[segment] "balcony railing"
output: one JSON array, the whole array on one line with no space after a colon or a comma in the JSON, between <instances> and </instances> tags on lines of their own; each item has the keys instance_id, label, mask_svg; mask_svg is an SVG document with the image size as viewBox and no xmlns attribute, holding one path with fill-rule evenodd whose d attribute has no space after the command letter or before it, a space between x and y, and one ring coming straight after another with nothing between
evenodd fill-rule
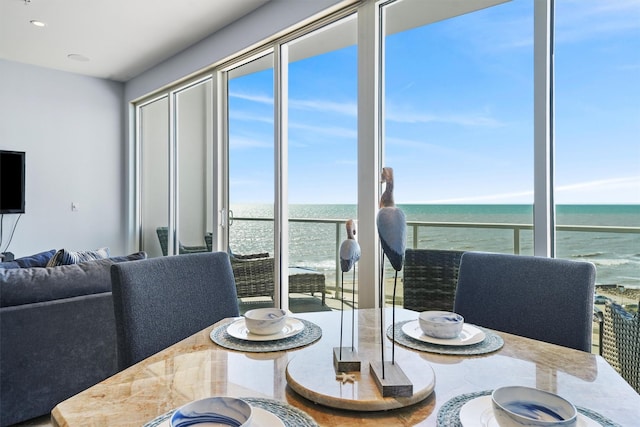
<instances>
[{"instance_id":1,"label":"balcony railing","mask_svg":"<svg viewBox=\"0 0 640 427\"><path fill-rule=\"evenodd\" d=\"M512 249L514 254L520 254L522 249L522 235L524 231L533 231L533 224L500 223L442 222L408 221L408 247L419 248L420 237L420 230L428 228L448 228L481 229L510 230L513 238L513 244ZM288 221L292 223L323 224L333 224L335 232L334 248L335 272L335 280L327 286L327 290L335 290L341 279L339 249L343 239L346 220L340 219L305 218L292 218ZM640 227L616 226L565 225L556 225L556 232L610 233L631 234L640 234ZM246 221L254 221L273 222L273 218L235 217L233 222Z\"/></svg>"}]
</instances>

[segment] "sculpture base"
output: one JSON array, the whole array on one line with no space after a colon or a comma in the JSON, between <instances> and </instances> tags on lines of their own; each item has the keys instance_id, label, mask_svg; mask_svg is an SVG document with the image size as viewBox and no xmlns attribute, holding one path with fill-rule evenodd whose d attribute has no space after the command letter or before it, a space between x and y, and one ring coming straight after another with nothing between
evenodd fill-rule
<instances>
[{"instance_id":1,"label":"sculpture base","mask_svg":"<svg viewBox=\"0 0 640 427\"><path fill-rule=\"evenodd\" d=\"M337 373L344 372L352 372L361 370L361 362L358 353L356 349L351 347L333 347L333 361L335 369Z\"/></svg>"},{"instance_id":2,"label":"sculpture base","mask_svg":"<svg viewBox=\"0 0 640 427\"><path fill-rule=\"evenodd\" d=\"M409 379L398 365L398 363L384 362L384 379L382 372L382 362L378 361L372 361L370 364L370 373L383 397L409 397L413 395L413 385Z\"/></svg>"},{"instance_id":3,"label":"sculpture base","mask_svg":"<svg viewBox=\"0 0 640 427\"><path fill-rule=\"evenodd\" d=\"M354 379L345 381L343 376L339 378L335 371L332 358L327 354L332 347L325 347L319 351L310 351L303 354L294 354L288 364L286 370L286 379L288 384L294 392L313 402L334 408L365 412L390 410L406 407L422 401L431 395L435 387L435 374L429 363L424 360L424 356L412 351L399 348L396 353L396 364L400 363L413 385L413 394L408 397L383 397L377 386L373 376L366 367L379 353L379 347L371 348L366 345L357 347L362 363L362 368L360 372L344 373Z\"/></svg>"}]
</instances>

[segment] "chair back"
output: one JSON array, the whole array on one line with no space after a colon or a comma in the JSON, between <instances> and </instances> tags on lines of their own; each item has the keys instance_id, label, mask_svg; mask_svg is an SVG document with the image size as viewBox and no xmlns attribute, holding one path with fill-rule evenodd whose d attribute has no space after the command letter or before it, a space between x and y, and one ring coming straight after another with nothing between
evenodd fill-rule
<instances>
[{"instance_id":1,"label":"chair back","mask_svg":"<svg viewBox=\"0 0 640 427\"><path fill-rule=\"evenodd\" d=\"M457 284L460 261L463 251L420 249L406 249L403 271L403 308L419 311L436 310L453 311L455 293Z\"/></svg>"},{"instance_id":2,"label":"chair back","mask_svg":"<svg viewBox=\"0 0 640 427\"><path fill-rule=\"evenodd\" d=\"M617 304L612 302L606 302L603 317L602 328L601 332L602 336L602 341L601 354L622 377L640 394L640 315L627 312L624 308Z\"/></svg>"},{"instance_id":3,"label":"chair back","mask_svg":"<svg viewBox=\"0 0 640 427\"><path fill-rule=\"evenodd\" d=\"M231 261L232 268L235 279L238 298L264 296L274 297L275 260L267 254L259 254L239 256L234 256Z\"/></svg>"},{"instance_id":4,"label":"chair back","mask_svg":"<svg viewBox=\"0 0 640 427\"><path fill-rule=\"evenodd\" d=\"M158 237L161 248L161 249L163 256L167 256L168 254L168 228L166 227L157 227L156 229L156 233Z\"/></svg>"},{"instance_id":5,"label":"chair back","mask_svg":"<svg viewBox=\"0 0 640 427\"><path fill-rule=\"evenodd\" d=\"M593 307L596 271L593 263L542 257L476 252L465 252L461 258L454 310L465 317L466 322L522 336L589 352L591 352Z\"/></svg>"},{"instance_id":6,"label":"chair back","mask_svg":"<svg viewBox=\"0 0 640 427\"><path fill-rule=\"evenodd\" d=\"M234 278L228 254L221 252L203 253L161 257L112 265L111 271L118 349L118 368L123 369L207 327L224 318L239 315Z\"/></svg>"}]
</instances>

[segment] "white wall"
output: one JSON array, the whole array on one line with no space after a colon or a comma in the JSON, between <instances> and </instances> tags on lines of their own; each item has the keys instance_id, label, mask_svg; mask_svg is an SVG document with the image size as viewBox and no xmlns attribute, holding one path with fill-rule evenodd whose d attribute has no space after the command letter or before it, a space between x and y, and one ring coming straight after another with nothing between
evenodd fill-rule
<instances>
[{"instance_id":1,"label":"white wall","mask_svg":"<svg viewBox=\"0 0 640 427\"><path fill-rule=\"evenodd\" d=\"M265 40L329 8L354 2L354 0L272 0L253 12L189 48L127 82L125 89L125 100L131 101L155 91L164 86L172 83Z\"/></svg>"},{"instance_id":2,"label":"white wall","mask_svg":"<svg viewBox=\"0 0 640 427\"><path fill-rule=\"evenodd\" d=\"M26 213L19 219L9 250L19 257L50 249L87 250L107 246L113 255L122 255L131 249L127 244L125 229L126 208L125 199L124 126L123 101L124 85L120 83L12 62L0 59L0 148L26 152ZM4 251L14 225L18 219L18 214L4 214L2 251ZM71 202L79 203L79 211L71 212Z\"/></svg>"}]
</instances>

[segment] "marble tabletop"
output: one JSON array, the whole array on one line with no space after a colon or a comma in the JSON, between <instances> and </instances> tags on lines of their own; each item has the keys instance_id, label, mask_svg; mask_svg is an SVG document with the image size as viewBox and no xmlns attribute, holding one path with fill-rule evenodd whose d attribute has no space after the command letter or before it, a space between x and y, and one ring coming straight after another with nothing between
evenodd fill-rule
<instances>
[{"instance_id":1,"label":"marble tabletop","mask_svg":"<svg viewBox=\"0 0 640 427\"><path fill-rule=\"evenodd\" d=\"M505 344L495 352L476 356L427 353L396 345L394 354L399 361L411 359L411 369L432 370L435 375L435 388L425 399L411 406L393 410L364 412L332 408L307 400L287 385L287 364L294 358L306 358L311 361L323 353L331 361L333 347L339 344L340 312L295 314L322 327L321 339L305 347L286 351L266 353L244 353L220 347L211 340L209 334L218 324L209 327L82 392L59 404L52 411L53 424L59 426L141 426L159 416L190 401L217 395L274 399L285 402L306 412L321 426L383 425L388 426L436 426L439 409L452 399L465 394L489 390L506 385L521 385L535 387L561 394L576 405L597 413L623 426L634 426L640 418L640 396L599 356L500 332ZM379 353L380 309L357 310L356 321L355 346L365 359ZM417 312L396 308L396 322L417 318ZM340 386L345 395L356 393L358 385L347 382ZM385 329L391 324L390 309L386 308L384 317ZM391 342L385 335L386 355L391 356ZM363 363L363 369L368 369L368 363ZM338 381L332 377L327 382Z\"/></svg>"}]
</instances>

